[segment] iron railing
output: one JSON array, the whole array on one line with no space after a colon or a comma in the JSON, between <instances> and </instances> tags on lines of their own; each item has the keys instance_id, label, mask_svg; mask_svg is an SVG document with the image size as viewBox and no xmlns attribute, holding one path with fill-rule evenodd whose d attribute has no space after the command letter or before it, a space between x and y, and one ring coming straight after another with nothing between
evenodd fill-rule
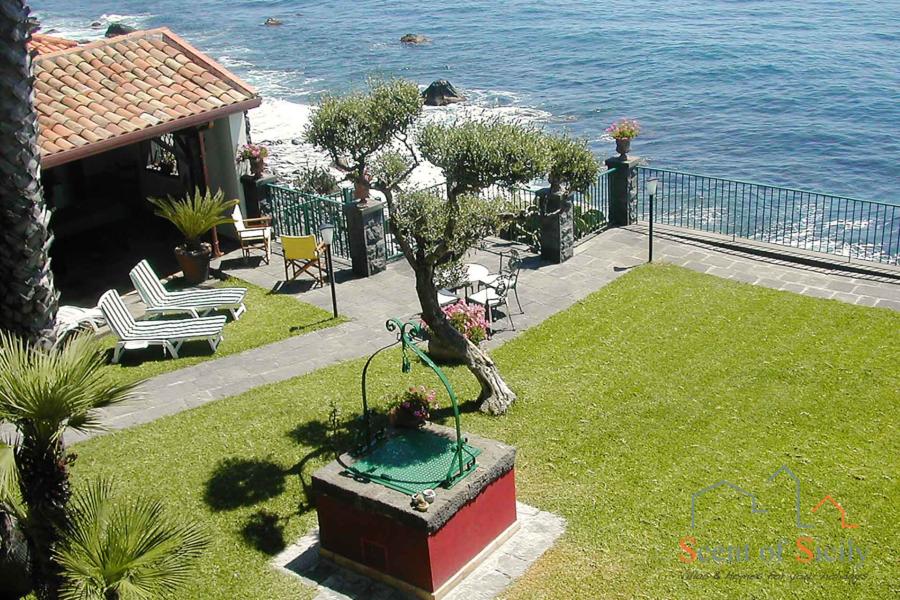
<instances>
[{"instance_id":1,"label":"iron railing","mask_svg":"<svg viewBox=\"0 0 900 600\"><path fill-rule=\"evenodd\" d=\"M578 192L574 194L573 201L575 240L576 245L586 241L608 228L609 224L608 219L610 212L609 178L615 172L614 168L600 172L595 181L584 193Z\"/></svg>"},{"instance_id":2,"label":"iron railing","mask_svg":"<svg viewBox=\"0 0 900 600\"><path fill-rule=\"evenodd\" d=\"M339 195L331 196L322 196L301 192L295 189L275 184L266 184L266 208L272 219L273 232L276 236L285 235L297 236L314 235L318 236L321 225L325 223L332 223L335 228L332 246L332 255L350 259L350 245L346 218L342 209L342 202Z\"/></svg>"},{"instance_id":3,"label":"iron railing","mask_svg":"<svg viewBox=\"0 0 900 600\"><path fill-rule=\"evenodd\" d=\"M537 250L540 244L541 210L537 196L538 186L525 187L521 186L507 187L496 185L481 191L481 197L487 200L507 200L519 214L515 220L505 226L498 234L501 238L529 244ZM589 239L607 228L610 202L609 191L609 177L616 169L609 169L599 173L594 183L584 192L578 192L573 195L574 236L576 245ZM446 198L446 186L442 183L424 189Z\"/></svg>"},{"instance_id":4,"label":"iron railing","mask_svg":"<svg viewBox=\"0 0 900 600\"><path fill-rule=\"evenodd\" d=\"M655 200L654 223L738 238L843 256L850 260L856 259L896 265L900 256L900 205L858 199L650 167L638 167L638 220L647 220L648 214L647 179L656 178L659 183Z\"/></svg>"},{"instance_id":5,"label":"iron railing","mask_svg":"<svg viewBox=\"0 0 900 600\"><path fill-rule=\"evenodd\" d=\"M279 184L267 184L265 204L268 214L272 216L272 224L275 235L318 235L322 224L328 222L334 224L335 228L332 250L334 256L351 259L348 227L341 193L324 196L306 193ZM390 231L388 210L384 210L384 234L387 261L393 260L402 256L402 252Z\"/></svg>"}]
</instances>

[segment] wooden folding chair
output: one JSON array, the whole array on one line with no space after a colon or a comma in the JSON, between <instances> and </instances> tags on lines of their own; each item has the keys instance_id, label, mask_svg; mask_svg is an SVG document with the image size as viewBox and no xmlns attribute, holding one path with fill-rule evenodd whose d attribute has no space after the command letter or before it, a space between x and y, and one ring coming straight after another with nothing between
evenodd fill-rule
<instances>
[{"instance_id":1,"label":"wooden folding chair","mask_svg":"<svg viewBox=\"0 0 900 600\"><path fill-rule=\"evenodd\" d=\"M239 205L233 209L232 218L241 246L242 255L245 261L249 258L251 249L261 249L263 253L263 259L267 265L270 261L272 229L270 216L244 219Z\"/></svg>"},{"instance_id":2,"label":"wooden folding chair","mask_svg":"<svg viewBox=\"0 0 900 600\"><path fill-rule=\"evenodd\" d=\"M320 285L324 284L323 269L321 263L321 257L325 246L317 241L314 235L302 236L284 236L280 237L282 245L286 280L292 280L304 273L308 274ZM289 276L289 266L291 271Z\"/></svg>"}]
</instances>

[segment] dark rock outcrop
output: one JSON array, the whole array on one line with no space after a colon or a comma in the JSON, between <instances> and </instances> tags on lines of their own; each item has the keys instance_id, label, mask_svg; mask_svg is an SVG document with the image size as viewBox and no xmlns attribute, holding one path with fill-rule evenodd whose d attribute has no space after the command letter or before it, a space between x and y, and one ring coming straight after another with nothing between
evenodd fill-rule
<instances>
[{"instance_id":1,"label":"dark rock outcrop","mask_svg":"<svg viewBox=\"0 0 900 600\"><path fill-rule=\"evenodd\" d=\"M427 43L431 41L428 37L418 34L407 33L400 38L400 41L405 44L410 44L414 45Z\"/></svg>"},{"instance_id":2,"label":"dark rock outcrop","mask_svg":"<svg viewBox=\"0 0 900 600\"><path fill-rule=\"evenodd\" d=\"M442 106L465 101L465 97L460 94L448 80L438 80L431 83L422 93L424 100L424 104L428 106Z\"/></svg>"},{"instance_id":3,"label":"dark rock outcrop","mask_svg":"<svg viewBox=\"0 0 900 600\"><path fill-rule=\"evenodd\" d=\"M133 27L122 23L111 23L108 27L105 34L105 38L110 38L131 33L137 30Z\"/></svg>"},{"instance_id":4,"label":"dark rock outcrop","mask_svg":"<svg viewBox=\"0 0 900 600\"><path fill-rule=\"evenodd\" d=\"M283 24L283 21L273 17L270 17L265 20L264 25L269 26L279 26Z\"/></svg>"}]
</instances>

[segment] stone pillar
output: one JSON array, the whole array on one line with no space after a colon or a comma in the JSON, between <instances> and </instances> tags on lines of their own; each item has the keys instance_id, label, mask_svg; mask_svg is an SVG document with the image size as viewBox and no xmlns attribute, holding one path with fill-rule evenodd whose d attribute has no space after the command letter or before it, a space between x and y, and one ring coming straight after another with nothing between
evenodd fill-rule
<instances>
[{"instance_id":1,"label":"stone pillar","mask_svg":"<svg viewBox=\"0 0 900 600\"><path fill-rule=\"evenodd\" d=\"M545 188L537 191L536 196L541 207L541 258L554 263L563 263L574 255L574 225L572 203L560 195L550 193L550 188Z\"/></svg>"},{"instance_id":2,"label":"stone pillar","mask_svg":"<svg viewBox=\"0 0 900 600\"><path fill-rule=\"evenodd\" d=\"M386 269L386 244L384 230L384 202L371 199L365 205L355 204L345 204L343 208L347 223L352 269L355 275L361 277L368 277Z\"/></svg>"},{"instance_id":3,"label":"stone pillar","mask_svg":"<svg viewBox=\"0 0 900 600\"><path fill-rule=\"evenodd\" d=\"M611 227L630 225L637 221L637 168L643 161L638 157L629 157L617 156L606 159L605 163L608 169L617 169L608 175L610 206L609 223Z\"/></svg>"},{"instance_id":4,"label":"stone pillar","mask_svg":"<svg viewBox=\"0 0 900 600\"><path fill-rule=\"evenodd\" d=\"M241 183L244 195L245 206L244 215L245 218L255 218L261 216L261 201L264 201L266 197L266 184L275 182L277 178L273 175L265 176L257 178L251 175L241 175Z\"/></svg>"}]
</instances>

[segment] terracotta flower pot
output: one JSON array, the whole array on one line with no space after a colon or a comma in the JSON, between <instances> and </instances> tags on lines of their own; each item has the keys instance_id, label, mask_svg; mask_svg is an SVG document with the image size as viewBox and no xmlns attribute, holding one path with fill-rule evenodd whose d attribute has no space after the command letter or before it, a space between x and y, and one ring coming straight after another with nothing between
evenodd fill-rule
<instances>
[{"instance_id":1,"label":"terracotta flower pot","mask_svg":"<svg viewBox=\"0 0 900 600\"><path fill-rule=\"evenodd\" d=\"M616 141L616 150L620 156L625 157L630 150L631 138L617 138Z\"/></svg>"},{"instance_id":2,"label":"terracotta flower pot","mask_svg":"<svg viewBox=\"0 0 900 600\"><path fill-rule=\"evenodd\" d=\"M187 249L185 246L179 246L175 248L175 255L183 274L185 281L190 284L195 285L205 282L209 277L209 268L212 251L210 244L203 243L199 251Z\"/></svg>"}]
</instances>

